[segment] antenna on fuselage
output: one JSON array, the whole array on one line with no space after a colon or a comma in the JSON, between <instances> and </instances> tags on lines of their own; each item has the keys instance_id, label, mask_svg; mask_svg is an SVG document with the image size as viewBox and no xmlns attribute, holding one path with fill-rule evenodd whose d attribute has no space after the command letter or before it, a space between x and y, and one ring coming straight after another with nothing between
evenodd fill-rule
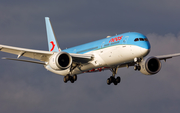
<instances>
[{"instance_id":1,"label":"antenna on fuselage","mask_svg":"<svg viewBox=\"0 0 180 113\"><path fill-rule=\"evenodd\" d=\"M112 36L110 36L105 37L108 38Z\"/></svg>"}]
</instances>

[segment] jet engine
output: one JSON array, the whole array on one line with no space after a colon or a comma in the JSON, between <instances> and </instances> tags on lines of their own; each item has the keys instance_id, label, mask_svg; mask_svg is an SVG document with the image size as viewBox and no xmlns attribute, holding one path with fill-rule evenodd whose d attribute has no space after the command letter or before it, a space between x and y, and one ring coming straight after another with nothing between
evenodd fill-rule
<instances>
[{"instance_id":1,"label":"jet engine","mask_svg":"<svg viewBox=\"0 0 180 113\"><path fill-rule=\"evenodd\" d=\"M155 74L159 72L161 68L161 63L159 59L155 57L148 57L144 59L139 63L139 64L141 68L140 71L142 73L146 75L151 75Z\"/></svg>"},{"instance_id":2,"label":"jet engine","mask_svg":"<svg viewBox=\"0 0 180 113\"><path fill-rule=\"evenodd\" d=\"M50 57L49 64L52 69L57 70L64 70L70 67L72 63L72 58L68 53L64 52L58 52L60 53L56 53Z\"/></svg>"}]
</instances>

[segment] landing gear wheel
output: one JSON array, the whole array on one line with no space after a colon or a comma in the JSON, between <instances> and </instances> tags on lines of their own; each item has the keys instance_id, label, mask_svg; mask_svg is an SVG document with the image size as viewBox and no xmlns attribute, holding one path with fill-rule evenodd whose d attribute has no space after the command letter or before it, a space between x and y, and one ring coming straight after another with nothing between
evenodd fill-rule
<instances>
[{"instance_id":1,"label":"landing gear wheel","mask_svg":"<svg viewBox=\"0 0 180 113\"><path fill-rule=\"evenodd\" d=\"M136 72L137 70L137 66L135 64L134 69Z\"/></svg>"},{"instance_id":2,"label":"landing gear wheel","mask_svg":"<svg viewBox=\"0 0 180 113\"><path fill-rule=\"evenodd\" d=\"M119 83L121 82L121 78L119 76L116 78L116 82Z\"/></svg>"},{"instance_id":3,"label":"landing gear wheel","mask_svg":"<svg viewBox=\"0 0 180 113\"><path fill-rule=\"evenodd\" d=\"M64 83L67 83L69 81L70 77L71 76L67 75L66 76L65 75L63 79Z\"/></svg>"},{"instance_id":4,"label":"landing gear wheel","mask_svg":"<svg viewBox=\"0 0 180 113\"><path fill-rule=\"evenodd\" d=\"M135 72L136 70L140 71L141 70L141 66L139 65L135 65L134 68Z\"/></svg>"},{"instance_id":5,"label":"landing gear wheel","mask_svg":"<svg viewBox=\"0 0 180 113\"><path fill-rule=\"evenodd\" d=\"M117 85L118 83L117 84L116 79L113 83L115 84L113 85Z\"/></svg>"},{"instance_id":6,"label":"landing gear wheel","mask_svg":"<svg viewBox=\"0 0 180 113\"><path fill-rule=\"evenodd\" d=\"M114 85L118 85L116 84L120 83L121 79L120 77L115 78L115 74L116 75L118 70L118 66L116 67L114 67L109 70L112 72L112 76L109 76L111 77L107 79L107 84L110 85L112 83L114 83Z\"/></svg>"},{"instance_id":7,"label":"landing gear wheel","mask_svg":"<svg viewBox=\"0 0 180 113\"><path fill-rule=\"evenodd\" d=\"M109 78L111 83L113 82L115 78L112 76Z\"/></svg>"},{"instance_id":8,"label":"landing gear wheel","mask_svg":"<svg viewBox=\"0 0 180 113\"><path fill-rule=\"evenodd\" d=\"M78 80L77 79L77 75L74 75L73 78L74 81Z\"/></svg>"},{"instance_id":9,"label":"landing gear wheel","mask_svg":"<svg viewBox=\"0 0 180 113\"><path fill-rule=\"evenodd\" d=\"M116 78L113 77L115 76L111 76L111 77L107 79L107 84L110 85L111 83L115 83L113 84L116 85L121 82L121 78L119 76Z\"/></svg>"},{"instance_id":10,"label":"landing gear wheel","mask_svg":"<svg viewBox=\"0 0 180 113\"><path fill-rule=\"evenodd\" d=\"M107 79L107 84L110 85L111 83L110 78Z\"/></svg>"},{"instance_id":11,"label":"landing gear wheel","mask_svg":"<svg viewBox=\"0 0 180 113\"><path fill-rule=\"evenodd\" d=\"M71 75L66 75L66 77L65 75L63 79L64 83L67 83L69 80L72 84L73 83L77 80L77 75L69 76Z\"/></svg>"},{"instance_id":12,"label":"landing gear wheel","mask_svg":"<svg viewBox=\"0 0 180 113\"><path fill-rule=\"evenodd\" d=\"M69 80L72 82L70 83L74 83L74 80L73 79Z\"/></svg>"},{"instance_id":13,"label":"landing gear wheel","mask_svg":"<svg viewBox=\"0 0 180 113\"><path fill-rule=\"evenodd\" d=\"M138 72L139 71L141 70L141 66L138 65L137 68Z\"/></svg>"},{"instance_id":14,"label":"landing gear wheel","mask_svg":"<svg viewBox=\"0 0 180 113\"><path fill-rule=\"evenodd\" d=\"M63 80L65 84L66 82L67 84L66 76L65 76Z\"/></svg>"},{"instance_id":15,"label":"landing gear wheel","mask_svg":"<svg viewBox=\"0 0 180 113\"><path fill-rule=\"evenodd\" d=\"M67 81L71 78L69 77L71 76L67 75L65 77Z\"/></svg>"}]
</instances>

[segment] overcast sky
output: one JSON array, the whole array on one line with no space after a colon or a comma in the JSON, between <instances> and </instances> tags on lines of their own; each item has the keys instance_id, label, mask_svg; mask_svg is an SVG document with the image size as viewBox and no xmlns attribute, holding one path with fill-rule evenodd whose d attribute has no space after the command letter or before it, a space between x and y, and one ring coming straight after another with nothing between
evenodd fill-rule
<instances>
[{"instance_id":1,"label":"overcast sky","mask_svg":"<svg viewBox=\"0 0 180 113\"><path fill-rule=\"evenodd\" d=\"M180 57L175 57L177 58L170 59L166 62L162 61L162 69L158 74L151 76L144 75L139 72L135 72L132 67L128 68L122 68L118 70L118 75L122 77L122 82L116 86L112 85L108 86L106 83L107 78L111 76L111 71L106 71L98 73L82 74L78 76L78 80L73 84L69 83L65 84L63 81L63 77L49 72L41 65L14 61L0 60L0 112L3 113L86 113L107 113L105 112L122 113L180 113ZM48 50L45 27L44 17L50 17L57 39L61 48L63 49L96 40L104 38L108 35L113 35L131 31L139 32L147 36L151 44L151 53L148 55L162 55L180 52L180 13L179 0L121 0L58 0L42 0L44 1L36 0L0 0L0 44L4 44L28 48L43 50ZM17 57L14 55L0 52L0 57Z\"/></svg>"}]
</instances>

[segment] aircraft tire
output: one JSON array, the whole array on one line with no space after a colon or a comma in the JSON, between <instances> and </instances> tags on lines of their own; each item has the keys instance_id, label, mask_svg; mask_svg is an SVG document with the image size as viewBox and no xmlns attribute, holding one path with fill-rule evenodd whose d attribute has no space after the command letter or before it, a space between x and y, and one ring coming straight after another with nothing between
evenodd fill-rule
<instances>
[{"instance_id":1,"label":"aircraft tire","mask_svg":"<svg viewBox=\"0 0 180 113\"><path fill-rule=\"evenodd\" d=\"M74 83L74 79L69 80L72 82L70 83Z\"/></svg>"},{"instance_id":2,"label":"aircraft tire","mask_svg":"<svg viewBox=\"0 0 180 113\"><path fill-rule=\"evenodd\" d=\"M112 76L109 78L111 83L116 79Z\"/></svg>"},{"instance_id":3,"label":"aircraft tire","mask_svg":"<svg viewBox=\"0 0 180 113\"><path fill-rule=\"evenodd\" d=\"M116 79L113 83L115 84L113 85L117 85L118 83L117 84Z\"/></svg>"},{"instance_id":4,"label":"aircraft tire","mask_svg":"<svg viewBox=\"0 0 180 113\"><path fill-rule=\"evenodd\" d=\"M74 75L73 78L74 81L78 80L77 79L77 75Z\"/></svg>"},{"instance_id":5,"label":"aircraft tire","mask_svg":"<svg viewBox=\"0 0 180 113\"><path fill-rule=\"evenodd\" d=\"M141 66L138 65L137 68L138 72L139 71L141 70Z\"/></svg>"},{"instance_id":6,"label":"aircraft tire","mask_svg":"<svg viewBox=\"0 0 180 113\"><path fill-rule=\"evenodd\" d=\"M135 64L134 69L136 72L137 70L137 66Z\"/></svg>"},{"instance_id":7,"label":"aircraft tire","mask_svg":"<svg viewBox=\"0 0 180 113\"><path fill-rule=\"evenodd\" d=\"M119 83L121 82L121 78L119 76L116 78L116 82Z\"/></svg>"},{"instance_id":8,"label":"aircraft tire","mask_svg":"<svg viewBox=\"0 0 180 113\"><path fill-rule=\"evenodd\" d=\"M63 78L64 83L67 83L66 76Z\"/></svg>"},{"instance_id":9,"label":"aircraft tire","mask_svg":"<svg viewBox=\"0 0 180 113\"><path fill-rule=\"evenodd\" d=\"M107 79L107 84L110 85L111 83L110 78Z\"/></svg>"},{"instance_id":10,"label":"aircraft tire","mask_svg":"<svg viewBox=\"0 0 180 113\"><path fill-rule=\"evenodd\" d=\"M67 75L65 77L67 81L71 78L69 77L71 76Z\"/></svg>"}]
</instances>

